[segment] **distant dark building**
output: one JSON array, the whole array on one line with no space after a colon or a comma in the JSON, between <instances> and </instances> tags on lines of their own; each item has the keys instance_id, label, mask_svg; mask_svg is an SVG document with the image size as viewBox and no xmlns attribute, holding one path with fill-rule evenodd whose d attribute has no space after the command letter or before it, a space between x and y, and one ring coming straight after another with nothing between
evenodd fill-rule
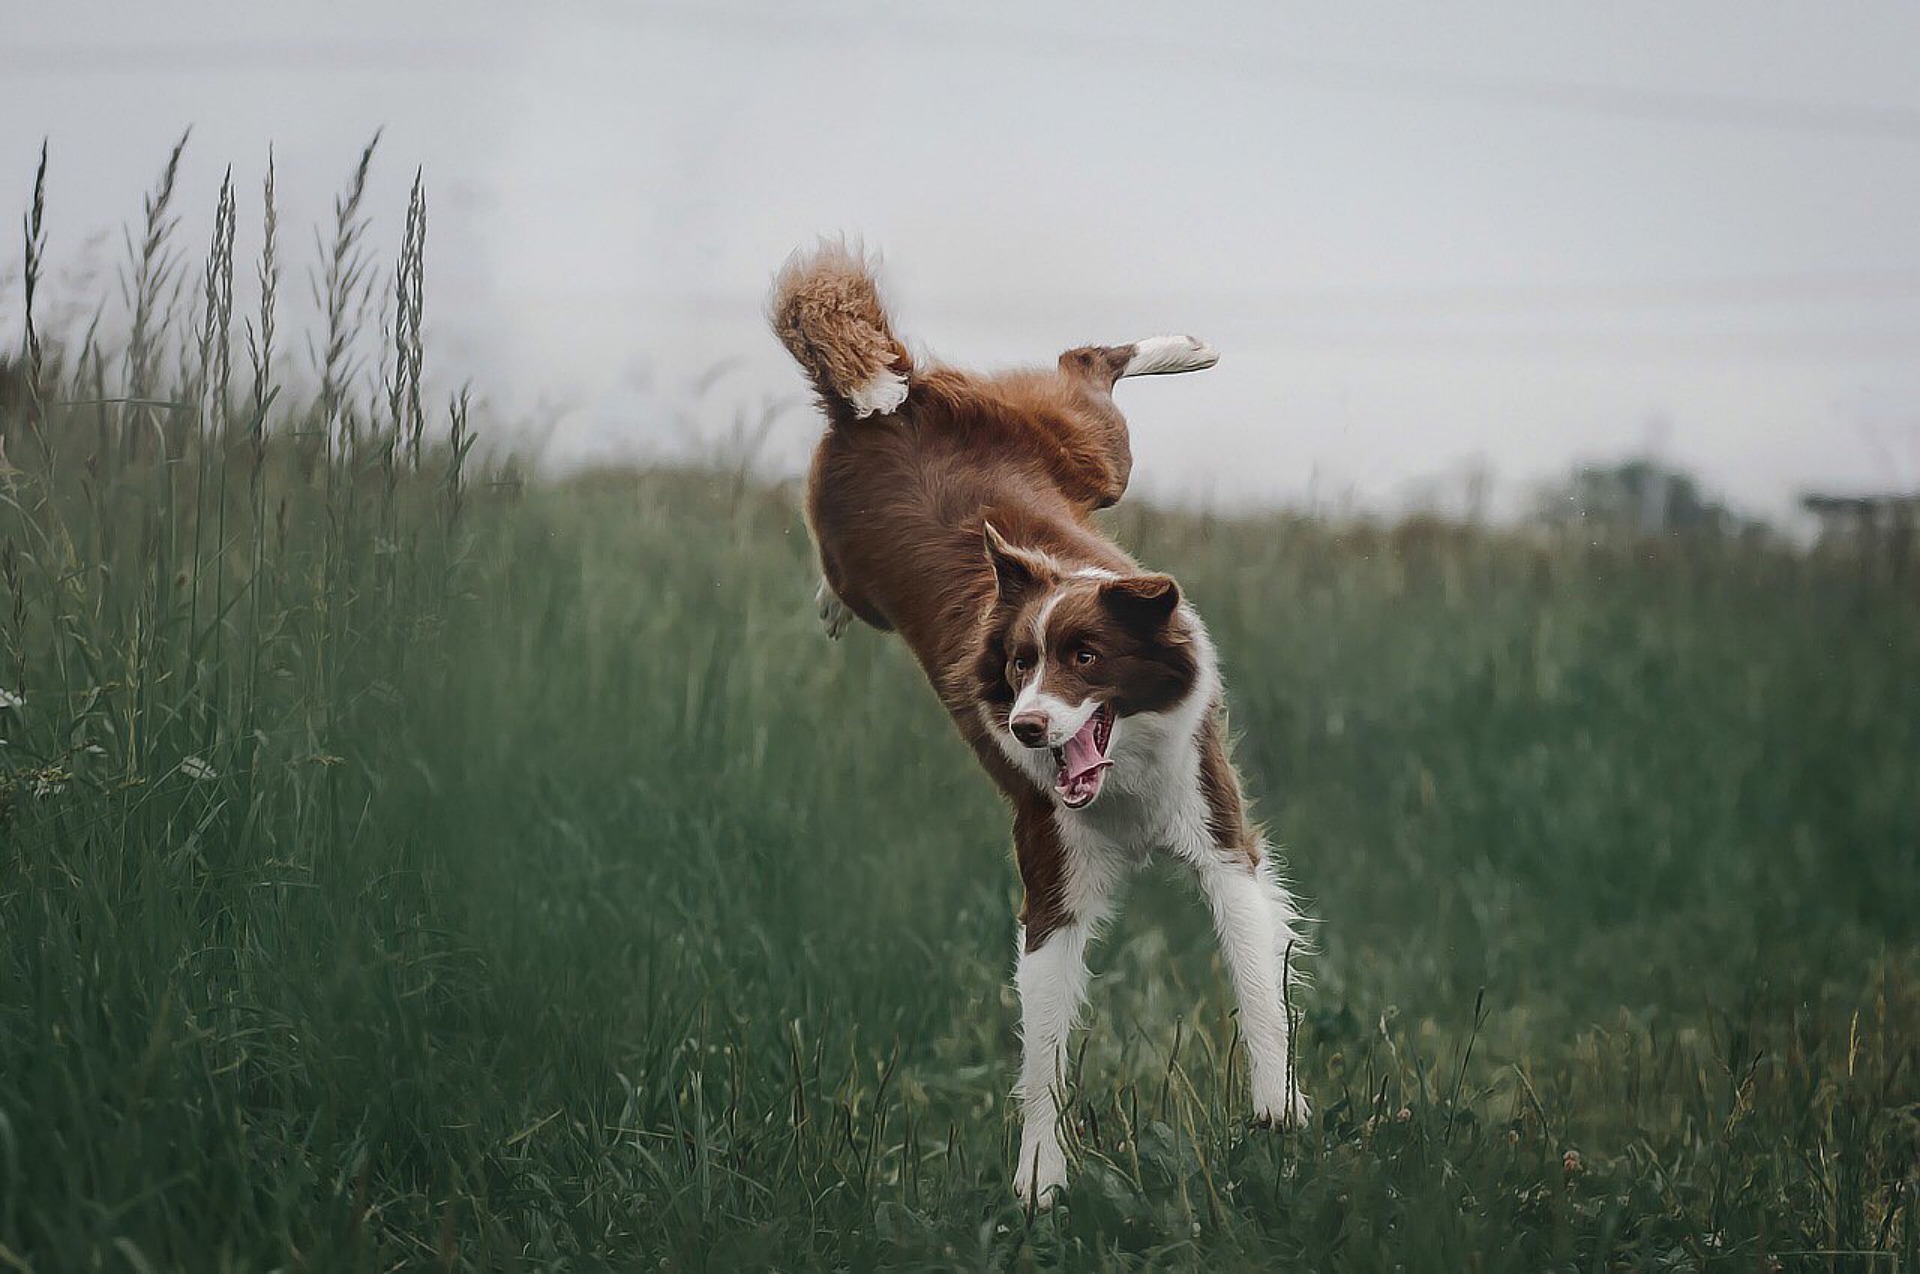
<instances>
[{"instance_id":1,"label":"distant dark building","mask_svg":"<svg viewBox=\"0 0 1920 1274\"><path fill-rule=\"evenodd\" d=\"M1811 493L1802 496L1801 506L1818 518L1820 527L1818 547L1821 551L1854 554L1871 573L1883 570L1897 580L1906 580L1915 566L1916 530L1920 528L1920 492L1846 495Z\"/></svg>"},{"instance_id":2,"label":"distant dark building","mask_svg":"<svg viewBox=\"0 0 1920 1274\"><path fill-rule=\"evenodd\" d=\"M1809 493L1802 496L1801 506L1819 519L1821 543L1856 545L1876 539L1912 535L1916 522L1920 522L1920 493L1897 493L1850 495Z\"/></svg>"}]
</instances>

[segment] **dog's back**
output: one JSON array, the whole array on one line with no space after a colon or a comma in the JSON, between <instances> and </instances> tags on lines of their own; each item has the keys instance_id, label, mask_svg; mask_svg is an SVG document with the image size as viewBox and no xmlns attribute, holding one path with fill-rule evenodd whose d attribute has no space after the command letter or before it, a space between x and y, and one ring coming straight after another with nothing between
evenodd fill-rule
<instances>
[{"instance_id":1,"label":"dog's back","mask_svg":"<svg viewBox=\"0 0 1920 1274\"><path fill-rule=\"evenodd\" d=\"M1017 544L1121 573L1135 568L1130 559L1091 527L1088 515L1119 500L1132 470L1126 425L1110 394L1119 377L1210 366L1212 351L1185 337L1115 347L1089 346L1064 352L1055 368L984 376L917 363L896 334L865 259L842 245L829 244L790 260L777 278L769 312L773 328L811 380L829 425L813 457L807 507L827 585L858 617L877 628L900 632L934 680L968 657L982 611L993 591L993 573L982 550L983 523L990 521Z\"/></svg>"}]
</instances>

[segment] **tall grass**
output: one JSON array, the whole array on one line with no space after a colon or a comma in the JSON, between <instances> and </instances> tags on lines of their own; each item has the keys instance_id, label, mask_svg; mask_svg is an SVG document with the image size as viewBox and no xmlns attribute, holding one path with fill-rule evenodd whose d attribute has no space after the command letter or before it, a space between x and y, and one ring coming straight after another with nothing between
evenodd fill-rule
<instances>
[{"instance_id":1,"label":"tall grass","mask_svg":"<svg viewBox=\"0 0 1920 1274\"><path fill-rule=\"evenodd\" d=\"M250 199L223 185L204 259L175 245L176 151L131 242L128 346L55 347L30 325L0 380L0 579L0 615L0 1265L37 1269L1296 1267L1325 1269L1916 1268L1920 839L1920 605L1882 577L1756 543L1594 543L1420 525L1340 527L1281 517L1226 521L1122 506L1115 532L1189 587L1224 651L1241 762L1323 923L1300 1068L1318 1117L1295 1138L1248 1128L1244 1070L1204 913L1170 870L1144 878L1109 943L1069 1083L1078 1176L1063 1209L1030 1217L1011 1200L1012 878L1003 816L897 644L864 631L830 647L811 623L808 550L791 491L691 469L525 489L475 464L466 395L427 411L424 184L414 182L399 259L383 273L366 250L368 149L354 166L313 270L322 326L305 383L285 372L276 304L284 260L268 168L258 311L240 317L248 368L234 371L233 245ZM27 292L40 285L46 226L28 211Z\"/></svg>"},{"instance_id":2,"label":"tall grass","mask_svg":"<svg viewBox=\"0 0 1920 1274\"><path fill-rule=\"evenodd\" d=\"M443 626L461 582L464 403L453 403L454 436L430 439L420 407L418 289L392 334L406 414L376 417L348 399L347 341L331 327L313 402L292 406L274 357L278 270L272 173L263 190L266 237L250 396L234 390L232 308L237 195L230 177L221 186L197 295L190 295L174 210L183 141L171 154L129 245L126 342L116 351L93 332L73 351L50 351L33 324L44 259L44 153L26 229L26 335L0 437L18 467L0 476L8 612L0 759L0 830L6 850L4 1036L0 1255L42 1253L61 1266L101 1218L86 1201L163 1191L184 1172L209 1190L168 1259L219 1252L217 1211L279 1206L248 1151L264 1130L245 1112L272 1091L296 1101L305 1064L277 1051L293 1032L331 1049L325 1014L359 1015L353 970L408 934L421 913L419 854L367 825L383 759L372 752L386 706L433 683L436 657L416 639ZM350 233L336 238L318 269L334 296L348 294L371 269ZM413 236L395 277L418 279L421 245ZM370 151L341 205L350 223ZM365 897L367 907L339 906L332 885ZM416 189L412 220L424 225L424 197ZM137 1255L146 1239L112 1236Z\"/></svg>"}]
</instances>

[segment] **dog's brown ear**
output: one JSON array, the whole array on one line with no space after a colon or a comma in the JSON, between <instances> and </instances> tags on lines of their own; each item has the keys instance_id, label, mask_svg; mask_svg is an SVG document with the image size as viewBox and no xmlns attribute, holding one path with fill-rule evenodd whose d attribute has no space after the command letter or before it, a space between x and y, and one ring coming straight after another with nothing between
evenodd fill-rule
<instances>
[{"instance_id":1,"label":"dog's brown ear","mask_svg":"<svg viewBox=\"0 0 1920 1274\"><path fill-rule=\"evenodd\" d=\"M1179 587L1172 577L1157 572L1123 577L1102 585L1101 598L1113 614L1123 622L1143 630L1156 629L1165 624L1180 604L1181 598Z\"/></svg>"},{"instance_id":2,"label":"dog's brown ear","mask_svg":"<svg viewBox=\"0 0 1920 1274\"><path fill-rule=\"evenodd\" d=\"M1190 335L1150 337L1127 345L1079 347L1062 353L1059 362L1063 372L1088 378L1109 389L1120 379L1135 376L1172 374L1206 369L1216 364L1220 355L1208 345Z\"/></svg>"},{"instance_id":3,"label":"dog's brown ear","mask_svg":"<svg viewBox=\"0 0 1920 1274\"><path fill-rule=\"evenodd\" d=\"M1016 600L1041 582L1048 574L1045 564L1034 556L1010 544L990 522L983 522L986 557L994 570L998 595L1003 600Z\"/></svg>"}]
</instances>

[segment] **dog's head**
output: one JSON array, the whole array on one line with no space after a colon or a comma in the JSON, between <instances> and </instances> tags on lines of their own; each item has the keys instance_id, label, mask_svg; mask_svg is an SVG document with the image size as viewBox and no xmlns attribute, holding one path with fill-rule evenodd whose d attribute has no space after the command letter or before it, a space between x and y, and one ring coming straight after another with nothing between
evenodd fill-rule
<instances>
[{"instance_id":1,"label":"dog's head","mask_svg":"<svg viewBox=\"0 0 1920 1274\"><path fill-rule=\"evenodd\" d=\"M1171 710L1193 692L1200 670L1192 617L1182 609L1180 591L1172 577L1156 573L1119 574L1105 570L1068 568L1046 555L1013 546L989 523L984 532L986 554L994 572L996 596L987 620L976 672L989 720L1025 747L1052 753L1055 792L1068 808L1082 808L1098 797L1115 756L1116 740L1129 717Z\"/></svg>"}]
</instances>

